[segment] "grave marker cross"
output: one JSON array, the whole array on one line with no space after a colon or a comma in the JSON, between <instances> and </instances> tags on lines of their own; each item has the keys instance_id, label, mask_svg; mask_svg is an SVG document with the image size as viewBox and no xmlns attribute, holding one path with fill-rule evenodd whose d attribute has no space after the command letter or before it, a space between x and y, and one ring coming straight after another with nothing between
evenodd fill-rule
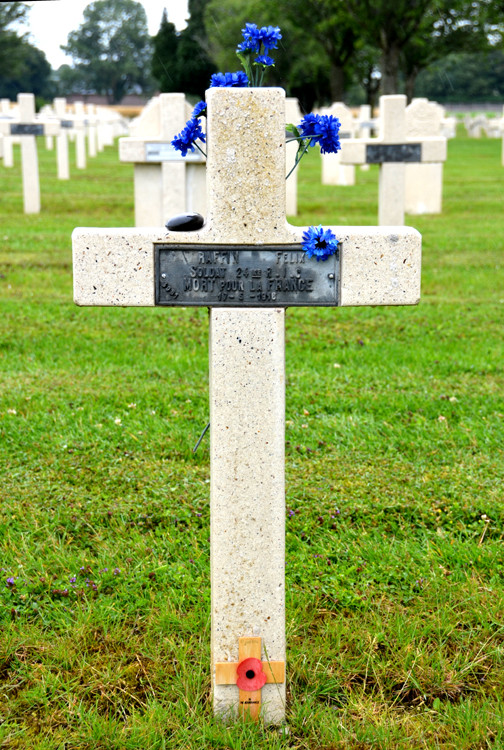
<instances>
[{"instance_id":1,"label":"grave marker cross","mask_svg":"<svg viewBox=\"0 0 504 750\"><path fill-rule=\"evenodd\" d=\"M405 200L405 163L441 162L446 160L446 139L442 137L427 137L412 139L407 138L405 113L406 105L406 96L402 95L380 96L379 137L370 139L346 139L341 156L341 164L380 164L378 207L378 222L380 226L394 225L398 226L404 224Z\"/></svg>"},{"instance_id":2,"label":"grave marker cross","mask_svg":"<svg viewBox=\"0 0 504 750\"><path fill-rule=\"evenodd\" d=\"M151 100L135 124L133 135L119 139L119 161L134 163L135 223L136 227L163 225L168 217L185 212L197 211L205 216L206 210L205 158L199 151L189 152L185 159L171 144L171 139L182 130L192 110L183 93L164 93Z\"/></svg>"},{"instance_id":3,"label":"grave marker cross","mask_svg":"<svg viewBox=\"0 0 504 750\"><path fill-rule=\"evenodd\" d=\"M17 98L19 107L18 117L12 120L0 120L0 134L7 136L19 136L21 144L21 153L23 188L24 213L40 213L40 190L37 147L35 137L41 135L58 135L60 130L58 122L45 121L35 117L35 100L33 94L18 94Z\"/></svg>"},{"instance_id":4,"label":"grave marker cross","mask_svg":"<svg viewBox=\"0 0 504 750\"><path fill-rule=\"evenodd\" d=\"M339 278L331 280L337 291L330 302L319 302L316 286L304 289L302 301L296 287L311 266L321 278L331 276L331 267L304 256L300 245L305 227L290 226L285 219L285 91L273 88L212 88L206 94L208 111L207 150L208 216L202 228L192 232L167 232L163 229L102 229L78 228L73 231L74 297L78 305L155 306L157 283L165 272L167 286L164 304L181 302L187 284L198 299L184 304L207 304L210 308L210 447L211 477L210 500L212 647L212 680L215 713L236 715L239 701L237 684L221 684L217 664L237 662L239 638L261 638L262 662L285 662L285 490L284 486L285 396L284 307L297 304L380 305L416 304L419 299L421 236L412 228L332 227L341 244ZM261 691L261 714L267 722L282 723L285 713L285 680L265 684ZM258 306L249 306L253 293L251 259L255 251L264 258L254 267L263 286ZM282 302L272 298L273 290L293 283L293 289L283 292ZM207 291L191 289L194 278L216 282L207 284ZM168 253L169 262L162 268L156 267L156 257ZM182 267L186 256L186 270L171 278L171 265ZM215 288L226 295L220 302L214 298Z\"/></svg>"}]
</instances>

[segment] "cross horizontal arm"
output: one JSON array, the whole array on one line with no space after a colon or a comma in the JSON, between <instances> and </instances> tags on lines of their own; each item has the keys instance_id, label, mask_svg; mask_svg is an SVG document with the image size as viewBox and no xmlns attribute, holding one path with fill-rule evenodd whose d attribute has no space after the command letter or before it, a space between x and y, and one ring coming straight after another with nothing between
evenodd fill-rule
<instances>
[{"instance_id":1,"label":"cross horizontal arm","mask_svg":"<svg viewBox=\"0 0 504 750\"><path fill-rule=\"evenodd\" d=\"M47 136L57 136L60 132L60 126L59 122L36 121L29 123L23 123L16 120L0 120L0 135L9 136L22 136L33 135L38 136L42 135Z\"/></svg>"},{"instance_id":2,"label":"cross horizontal arm","mask_svg":"<svg viewBox=\"0 0 504 750\"><path fill-rule=\"evenodd\" d=\"M203 250L209 250L216 241L205 225L200 231L167 233L161 229L121 229L77 228L73 233L74 301L83 306L155 306L155 262L154 243L200 245ZM386 305L416 305L420 296L421 236L415 229L408 227L334 227L330 227L341 242L340 273L338 302L339 306ZM301 244L304 228L285 225L285 230L279 232L278 251L287 244ZM313 258L308 262L323 267L323 262L317 264Z\"/></svg>"},{"instance_id":3,"label":"cross horizontal arm","mask_svg":"<svg viewBox=\"0 0 504 750\"><path fill-rule=\"evenodd\" d=\"M396 144L382 142L379 138L365 139L349 139L345 140L341 151L340 160L342 164L353 165L372 163L401 162L440 163L446 161L447 146L445 138L432 136L419 139L407 139Z\"/></svg>"}]
</instances>

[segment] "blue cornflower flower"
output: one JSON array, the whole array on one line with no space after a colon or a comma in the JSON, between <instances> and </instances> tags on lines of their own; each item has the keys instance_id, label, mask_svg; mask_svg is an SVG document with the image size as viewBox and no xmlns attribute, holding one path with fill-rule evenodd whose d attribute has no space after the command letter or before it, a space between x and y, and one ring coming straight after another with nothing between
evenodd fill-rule
<instances>
[{"instance_id":1,"label":"blue cornflower flower","mask_svg":"<svg viewBox=\"0 0 504 750\"><path fill-rule=\"evenodd\" d=\"M270 25L266 27L262 27L259 31L259 38L267 53L271 49L277 49L277 45L278 41L282 38L279 27L274 27Z\"/></svg>"},{"instance_id":2,"label":"blue cornflower flower","mask_svg":"<svg viewBox=\"0 0 504 750\"><path fill-rule=\"evenodd\" d=\"M248 78L245 72L241 71L238 71L233 73L228 72L226 73L219 73L211 75L210 87L248 87Z\"/></svg>"},{"instance_id":3,"label":"blue cornflower flower","mask_svg":"<svg viewBox=\"0 0 504 750\"><path fill-rule=\"evenodd\" d=\"M259 64L265 66L274 66L274 60L270 57L266 55L260 55L253 61L257 64Z\"/></svg>"},{"instance_id":4,"label":"blue cornflower flower","mask_svg":"<svg viewBox=\"0 0 504 750\"><path fill-rule=\"evenodd\" d=\"M238 45L237 51L246 52L259 52L261 43L260 32L256 24L246 23L245 28L241 29L244 41Z\"/></svg>"},{"instance_id":5,"label":"blue cornflower flower","mask_svg":"<svg viewBox=\"0 0 504 750\"><path fill-rule=\"evenodd\" d=\"M259 44L253 39L249 39L242 42L237 46L236 53L255 53L259 52Z\"/></svg>"},{"instance_id":6,"label":"blue cornflower flower","mask_svg":"<svg viewBox=\"0 0 504 750\"><path fill-rule=\"evenodd\" d=\"M333 232L329 229L324 230L321 224L317 227L309 227L307 231L303 233L303 239L302 246L305 252L308 257L315 257L317 261L325 261L338 250L339 242Z\"/></svg>"},{"instance_id":7,"label":"blue cornflower flower","mask_svg":"<svg viewBox=\"0 0 504 750\"><path fill-rule=\"evenodd\" d=\"M302 137L311 137L317 135L317 127L319 115L311 114L306 114L303 118L298 128L299 132ZM312 143L310 145L314 146L316 144Z\"/></svg>"},{"instance_id":8,"label":"blue cornflower flower","mask_svg":"<svg viewBox=\"0 0 504 750\"><path fill-rule=\"evenodd\" d=\"M205 142L206 137L202 130L199 120L193 118L189 120L183 130L171 142L175 149L181 152L181 153L184 158L189 150L194 152L196 144L196 139Z\"/></svg>"},{"instance_id":9,"label":"blue cornflower flower","mask_svg":"<svg viewBox=\"0 0 504 750\"><path fill-rule=\"evenodd\" d=\"M338 134L341 124L338 118L331 115L308 114L304 117L299 126L299 132L302 137L311 139L309 145L313 147L318 142L322 153L335 153L341 149L341 146Z\"/></svg>"},{"instance_id":10,"label":"blue cornflower flower","mask_svg":"<svg viewBox=\"0 0 504 750\"><path fill-rule=\"evenodd\" d=\"M191 115L191 119L196 119L201 116L206 116L207 112L206 111L207 106L205 101L199 101L195 106Z\"/></svg>"}]
</instances>

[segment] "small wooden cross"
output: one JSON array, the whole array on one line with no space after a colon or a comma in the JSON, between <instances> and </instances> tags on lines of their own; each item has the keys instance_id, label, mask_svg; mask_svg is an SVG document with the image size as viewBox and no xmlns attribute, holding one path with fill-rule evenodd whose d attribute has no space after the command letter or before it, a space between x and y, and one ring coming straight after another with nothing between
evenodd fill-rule
<instances>
[{"instance_id":1,"label":"small wooden cross","mask_svg":"<svg viewBox=\"0 0 504 750\"><path fill-rule=\"evenodd\" d=\"M239 691L239 715L249 717L254 720L258 720L261 709L261 690L263 684L281 684L285 682L285 661L261 661L262 657L261 637L240 637L238 662L215 662L215 685L238 685ZM255 681L262 683L258 689L253 689Z\"/></svg>"},{"instance_id":2,"label":"small wooden cross","mask_svg":"<svg viewBox=\"0 0 504 750\"><path fill-rule=\"evenodd\" d=\"M341 164L380 164L378 208L378 222L380 226L398 226L404 224L405 202L405 163L442 162L446 160L446 139L442 137L427 137L412 139L407 138L405 113L406 105L406 96L402 95L380 96L379 137L370 139L346 139L341 155Z\"/></svg>"}]
</instances>

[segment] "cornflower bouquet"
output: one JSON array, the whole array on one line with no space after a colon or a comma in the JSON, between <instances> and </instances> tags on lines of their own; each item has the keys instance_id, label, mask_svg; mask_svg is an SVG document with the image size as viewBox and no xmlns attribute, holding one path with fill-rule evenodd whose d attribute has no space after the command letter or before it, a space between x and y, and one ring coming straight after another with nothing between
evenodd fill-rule
<instances>
[{"instance_id":1,"label":"cornflower bouquet","mask_svg":"<svg viewBox=\"0 0 504 750\"><path fill-rule=\"evenodd\" d=\"M246 23L242 30L243 40L238 46L236 52L244 70L235 72L217 73L211 76L210 87L253 87L262 85L267 68L274 66L274 61L269 54L282 38L279 27L267 26L259 28L256 24ZM310 147L319 145L322 154L338 152L341 148L339 136L340 123L339 119L331 115L306 114L297 127L292 124L287 125L286 130L293 135L286 142L298 141L298 148L293 166L286 179L290 176ZM185 127L170 143L185 157L188 151L193 152L197 149L206 156L198 142L206 143L206 135L201 126L201 118L207 115L206 101L200 101L196 105ZM339 242L331 230L320 227L311 227L304 233L302 246L308 257L315 257L317 261L324 261L336 252Z\"/></svg>"}]
</instances>

